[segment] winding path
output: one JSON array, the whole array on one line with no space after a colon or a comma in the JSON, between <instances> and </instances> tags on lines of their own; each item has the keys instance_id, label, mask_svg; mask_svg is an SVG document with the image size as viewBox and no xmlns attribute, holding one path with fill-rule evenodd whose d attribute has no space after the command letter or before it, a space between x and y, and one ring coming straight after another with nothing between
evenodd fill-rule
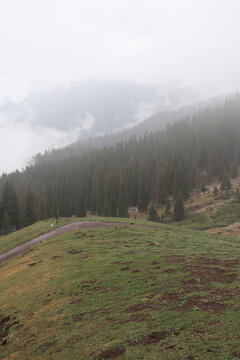
<instances>
[{"instance_id":1,"label":"winding path","mask_svg":"<svg viewBox=\"0 0 240 360\"><path fill-rule=\"evenodd\" d=\"M31 248L35 245L42 242L50 239L60 234L80 229L87 228L89 229L94 228L101 228L122 225L128 226L154 228L154 226L148 225L122 223L118 222L91 221L80 221L69 224L63 226L55 229L47 233L34 238L33 239L22 244L0 255L0 263L10 259L15 256L20 254Z\"/></svg>"}]
</instances>

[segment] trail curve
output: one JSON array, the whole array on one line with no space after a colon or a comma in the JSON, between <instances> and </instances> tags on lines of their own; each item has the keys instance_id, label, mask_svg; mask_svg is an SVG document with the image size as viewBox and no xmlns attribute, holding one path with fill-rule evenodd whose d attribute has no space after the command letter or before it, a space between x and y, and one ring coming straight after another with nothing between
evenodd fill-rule
<instances>
[{"instance_id":1,"label":"trail curve","mask_svg":"<svg viewBox=\"0 0 240 360\"><path fill-rule=\"evenodd\" d=\"M20 254L30 249L37 244L43 242L52 238L60 234L76 230L83 229L101 228L108 227L123 225L127 226L144 227L154 228L154 226L137 224L131 223L130 224L126 223L116 222L94 221L80 221L78 222L74 222L52 230L46 233L32 239L6 252L0 255L0 264L3 262L8 260L15 256Z\"/></svg>"}]
</instances>

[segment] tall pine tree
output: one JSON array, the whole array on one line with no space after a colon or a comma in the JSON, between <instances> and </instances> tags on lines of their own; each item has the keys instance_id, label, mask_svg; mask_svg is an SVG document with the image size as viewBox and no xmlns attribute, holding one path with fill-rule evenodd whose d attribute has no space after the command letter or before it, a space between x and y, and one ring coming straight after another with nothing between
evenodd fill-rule
<instances>
[{"instance_id":1,"label":"tall pine tree","mask_svg":"<svg viewBox=\"0 0 240 360\"><path fill-rule=\"evenodd\" d=\"M178 195L175 202L174 211L174 219L177 221L179 221L183 219L184 217L184 208L183 199L181 194L178 194Z\"/></svg>"},{"instance_id":2,"label":"tall pine tree","mask_svg":"<svg viewBox=\"0 0 240 360\"><path fill-rule=\"evenodd\" d=\"M122 172L120 176L119 196L119 202L118 215L121 217L129 217L128 210L129 204L128 185L127 178L126 174Z\"/></svg>"},{"instance_id":3,"label":"tall pine tree","mask_svg":"<svg viewBox=\"0 0 240 360\"><path fill-rule=\"evenodd\" d=\"M15 190L12 184L12 183L7 181L4 186L2 198L2 209L4 214L8 217L11 228L16 228L17 230L20 226L20 210L18 198L16 194Z\"/></svg>"},{"instance_id":4,"label":"tall pine tree","mask_svg":"<svg viewBox=\"0 0 240 360\"><path fill-rule=\"evenodd\" d=\"M24 225L27 226L32 224L37 221L37 209L35 197L33 195L30 189L31 188L28 188L24 198L24 217L23 222L24 220Z\"/></svg>"}]
</instances>

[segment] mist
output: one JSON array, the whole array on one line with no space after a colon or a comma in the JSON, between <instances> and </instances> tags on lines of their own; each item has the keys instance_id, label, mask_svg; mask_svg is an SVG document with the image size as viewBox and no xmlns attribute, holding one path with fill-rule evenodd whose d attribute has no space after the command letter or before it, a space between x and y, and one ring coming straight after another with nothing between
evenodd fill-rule
<instances>
[{"instance_id":1,"label":"mist","mask_svg":"<svg viewBox=\"0 0 240 360\"><path fill-rule=\"evenodd\" d=\"M0 116L0 125L1 129L0 134L0 150L2 155L0 165L0 173L13 171L31 164L31 159L34 154L55 148L63 147L77 140L86 127L90 125L91 119L88 124L88 119L83 121L82 125L67 131L60 130L48 127L33 126L30 122L12 122L8 119Z\"/></svg>"},{"instance_id":2,"label":"mist","mask_svg":"<svg viewBox=\"0 0 240 360\"><path fill-rule=\"evenodd\" d=\"M240 29L239 19L240 3L236 0L185 0L180 2L176 0L164 1L110 0L81 2L74 0L34 0L1 0L0 35L1 46L0 69L0 103L3 107L10 102L17 111L1 111L0 152L8 154L8 159L1 158L0 171L9 171L25 166L35 152L43 151L53 146L59 147L74 141L83 135L92 135L91 130L95 129L97 133L102 133L100 125L104 128L104 123L98 119L88 102L79 114L74 112L74 117L68 116L51 119L45 115L49 108L36 113L34 105L22 107L25 100L33 93L40 90L48 94L54 93L59 87L71 88L73 83L99 81L103 83L114 82L131 82L141 87L146 87L146 98L142 97L136 98L128 103L128 112L123 113L126 118L114 123L119 117L119 109L111 112L113 120L111 126L108 118L106 126L111 131L133 126L162 109L172 109L204 100L209 97L240 90L240 81L238 36ZM56 107L65 102L64 98L57 97ZM102 102L97 109L109 107L108 102Z\"/></svg>"}]
</instances>

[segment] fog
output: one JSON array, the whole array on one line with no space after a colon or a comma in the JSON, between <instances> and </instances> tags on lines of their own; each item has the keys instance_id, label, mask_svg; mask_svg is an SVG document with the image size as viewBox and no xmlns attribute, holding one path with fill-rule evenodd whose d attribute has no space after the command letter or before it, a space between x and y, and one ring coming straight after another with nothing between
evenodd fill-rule
<instances>
[{"instance_id":1,"label":"fog","mask_svg":"<svg viewBox=\"0 0 240 360\"><path fill-rule=\"evenodd\" d=\"M37 90L50 92L61 86L65 86L77 82L95 80L105 82L114 81L119 82L126 81L154 88L154 95L145 99L136 99L132 106L133 110L125 123L119 123L115 128L125 128L145 119L151 114L160 110L164 103L159 101L159 89L168 89L167 94L175 89L191 89L193 96L187 97L186 101L178 101L177 96L170 106L176 107L204 99L208 97L240 90L240 50L238 45L240 29L239 15L240 11L240 2L236 0L171 0L167 1L159 0L113 0L91 0L87 1L67 0L0 0L0 41L1 45L0 68L0 105L13 101L11 111L1 111L0 124L0 154L8 154L8 159L2 155L0 163L0 171L8 171L23 167L35 152L42 151L51 146L62 146L75 140L84 132L96 125L97 119L87 106L84 112L67 127L60 127L53 124L41 123L39 114L32 114L34 107L19 115L19 108L12 110L15 105L22 102L28 95ZM165 95L165 108L169 103L169 96ZM39 120L34 122L34 115Z\"/></svg>"},{"instance_id":2,"label":"fog","mask_svg":"<svg viewBox=\"0 0 240 360\"><path fill-rule=\"evenodd\" d=\"M16 122L12 122L5 118L0 116L0 146L2 157L1 155L0 168L0 174L4 172L15 170L16 168L20 169L26 165L31 163L31 156L39 152L44 152L53 148L57 148L62 147L76 141L84 130L84 126L87 127L91 126L92 119L85 119L82 124L68 131L64 131L57 129L46 127L34 126L28 121Z\"/></svg>"}]
</instances>

